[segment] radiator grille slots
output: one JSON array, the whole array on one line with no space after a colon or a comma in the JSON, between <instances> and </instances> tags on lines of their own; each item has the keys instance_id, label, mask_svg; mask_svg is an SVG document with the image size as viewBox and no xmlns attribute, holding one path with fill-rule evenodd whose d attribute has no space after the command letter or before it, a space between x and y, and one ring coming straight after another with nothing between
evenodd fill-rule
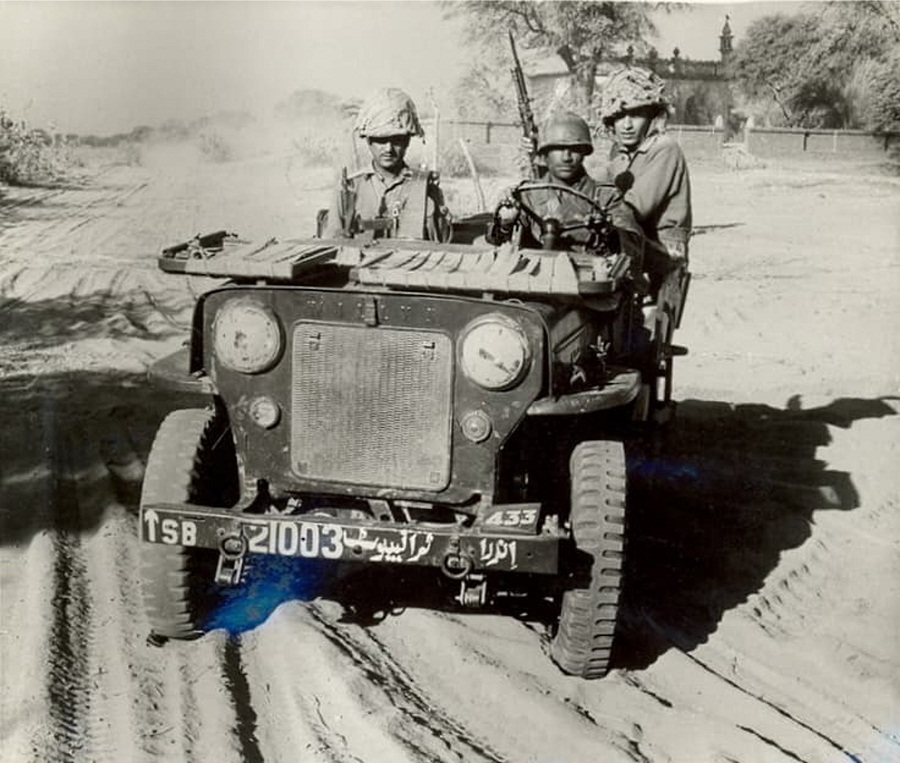
<instances>
[{"instance_id":1,"label":"radiator grille slots","mask_svg":"<svg viewBox=\"0 0 900 763\"><path fill-rule=\"evenodd\" d=\"M291 466L300 477L346 483L438 491L447 486L450 475L451 417L453 362L453 343L447 335L433 331L415 331L304 322L297 324L293 336Z\"/></svg>"}]
</instances>

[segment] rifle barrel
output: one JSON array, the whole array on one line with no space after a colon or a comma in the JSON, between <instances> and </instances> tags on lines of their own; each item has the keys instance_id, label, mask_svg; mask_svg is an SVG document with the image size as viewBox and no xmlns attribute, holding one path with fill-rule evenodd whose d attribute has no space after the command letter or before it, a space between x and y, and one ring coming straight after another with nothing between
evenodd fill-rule
<instances>
[{"instance_id":1,"label":"rifle barrel","mask_svg":"<svg viewBox=\"0 0 900 763\"><path fill-rule=\"evenodd\" d=\"M524 136L530 141L531 147L529 154L533 178L538 175L534 165L534 159L537 153L538 143L538 131L531 105L531 100L528 94L526 81L517 52L511 28L508 33L514 65L511 71L516 89L518 108Z\"/></svg>"}]
</instances>

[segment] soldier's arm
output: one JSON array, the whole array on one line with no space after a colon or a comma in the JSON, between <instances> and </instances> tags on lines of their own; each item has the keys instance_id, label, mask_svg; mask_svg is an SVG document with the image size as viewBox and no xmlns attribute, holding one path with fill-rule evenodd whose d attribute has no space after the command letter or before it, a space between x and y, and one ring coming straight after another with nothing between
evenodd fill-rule
<instances>
[{"instance_id":1,"label":"soldier's arm","mask_svg":"<svg viewBox=\"0 0 900 763\"><path fill-rule=\"evenodd\" d=\"M645 168L634 177L633 183L625 195L625 202L632 207L638 220L645 226L651 225L661 240L679 241L686 244L691 228L690 183L685 159L678 145L672 140L660 141L653 151Z\"/></svg>"},{"instance_id":2,"label":"soldier's arm","mask_svg":"<svg viewBox=\"0 0 900 763\"><path fill-rule=\"evenodd\" d=\"M613 225L617 228L629 231L643 235L644 231L637 219L634 209L625 203L619 191L606 185L598 185L595 197L600 206L606 210Z\"/></svg>"}]
</instances>

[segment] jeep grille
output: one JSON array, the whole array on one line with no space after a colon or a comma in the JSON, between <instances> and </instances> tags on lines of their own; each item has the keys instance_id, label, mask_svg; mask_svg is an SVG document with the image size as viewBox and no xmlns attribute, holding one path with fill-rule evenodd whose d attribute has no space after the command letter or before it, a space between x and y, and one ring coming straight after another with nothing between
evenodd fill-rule
<instances>
[{"instance_id":1,"label":"jeep grille","mask_svg":"<svg viewBox=\"0 0 900 763\"><path fill-rule=\"evenodd\" d=\"M439 491L448 485L450 473L451 412L453 364L453 343L447 335L434 331L419 331L301 322L296 324L293 336L293 376L291 434L291 461L293 470L302 478L366 485Z\"/></svg>"}]
</instances>

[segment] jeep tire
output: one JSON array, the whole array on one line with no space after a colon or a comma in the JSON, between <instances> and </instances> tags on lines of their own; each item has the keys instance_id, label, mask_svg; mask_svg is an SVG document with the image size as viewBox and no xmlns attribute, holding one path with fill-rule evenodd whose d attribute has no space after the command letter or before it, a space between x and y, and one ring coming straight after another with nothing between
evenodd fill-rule
<instances>
[{"instance_id":1,"label":"jeep tire","mask_svg":"<svg viewBox=\"0 0 900 763\"><path fill-rule=\"evenodd\" d=\"M571 492L570 521L576 551L572 577L562 596L558 626L550 646L550 655L564 672L585 678L597 678L607 674L615 634L623 572L626 504L626 464L623 444L616 441L586 441L575 446L570 459Z\"/></svg>"},{"instance_id":2,"label":"jeep tire","mask_svg":"<svg viewBox=\"0 0 900 763\"><path fill-rule=\"evenodd\" d=\"M171 412L162 423L157 433L149 455L141 497L141 506L169 502L184 502L223 507L233 506L237 498L237 472L233 441L224 414L212 409L188 409ZM150 641L157 643L170 639L189 639L199 637L204 632L203 618L215 601L213 576L217 559L216 553L208 549L196 549L142 542L140 546L141 568L144 606L151 626Z\"/></svg>"}]
</instances>

